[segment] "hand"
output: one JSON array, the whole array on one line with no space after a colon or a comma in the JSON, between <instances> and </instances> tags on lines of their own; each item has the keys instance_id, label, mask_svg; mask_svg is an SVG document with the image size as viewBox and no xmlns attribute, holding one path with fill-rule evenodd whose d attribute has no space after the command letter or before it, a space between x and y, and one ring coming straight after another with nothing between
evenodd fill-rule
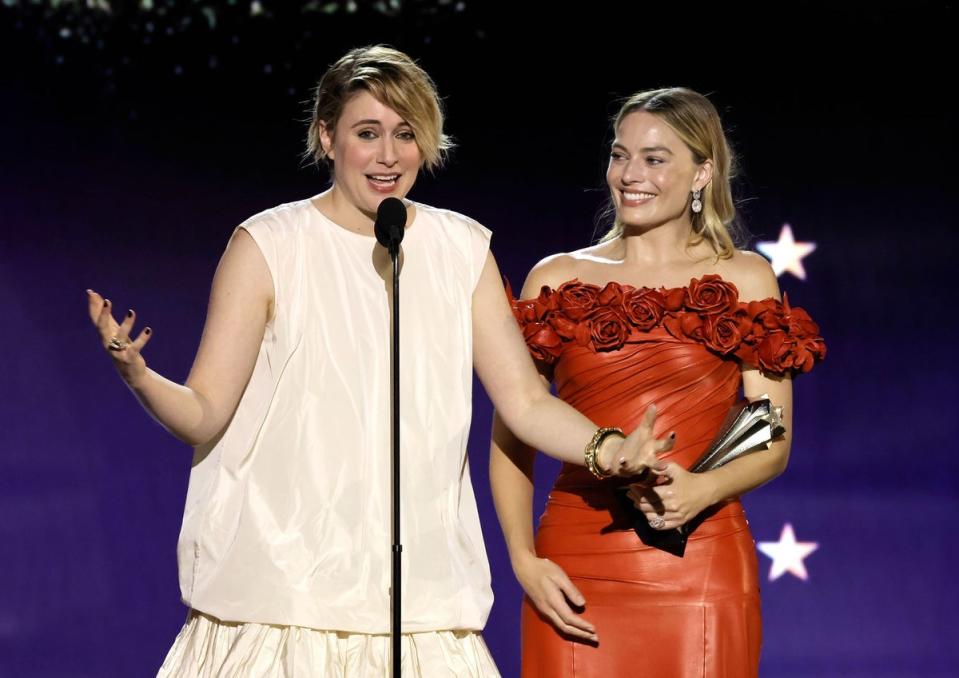
<instances>
[{"instance_id":1,"label":"hand","mask_svg":"<svg viewBox=\"0 0 959 678\"><path fill-rule=\"evenodd\" d=\"M675 529L687 523L716 501L713 496L713 484L707 474L692 473L675 463L668 463L663 470L652 470L658 478L658 485L650 487L646 484L635 483L630 485L627 494L639 510L643 512L652 527L662 530Z\"/></svg>"},{"instance_id":2,"label":"hand","mask_svg":"<svg viewBox=\"0 0 959 678\"><path fill-rule=\"evenodd\" d=\"M648 475L647 470L664 470L665 464L658 459L657 455L671 450L675 443L675 431L661 439L654 438L652 434L656 418L656 407L651 404L647 409L639 426L625 439L614 436L607 436L597 453L597 463L603 470L612 475L628 477Z\"/></svg>"},{"instance_id":3,"label":"hand","mask_svg":"<svg viewBox=\"0 0 959 678\"><path fill-rule=\"evenodd\" d=\"M148 327L141 331L135 340L131 340L130 336L136 316L133 310L128 311L122 323L118 324L112 316L112 303L92 290L87 290L89 315L99 334L101 344L113 360L114 365L126 383L132 386L146 374L146 364L140 352L151 337L152 330Z\"/></svg>"},{"instance_id":4,"label":"hand","mask_svg":"<svg viewBox=\"0 0 959 678\"><path fill-rule=\"evenodd\" d=\"M547 559L530 554L523 557L518 563L514 563L514 571L522 587L538 611L549 619L556 628L567 635L598 643L598 637L594 626L574 611L573 606L580 608L585 607L585 599L560 567Z\"/></svg>"}]
</instances>

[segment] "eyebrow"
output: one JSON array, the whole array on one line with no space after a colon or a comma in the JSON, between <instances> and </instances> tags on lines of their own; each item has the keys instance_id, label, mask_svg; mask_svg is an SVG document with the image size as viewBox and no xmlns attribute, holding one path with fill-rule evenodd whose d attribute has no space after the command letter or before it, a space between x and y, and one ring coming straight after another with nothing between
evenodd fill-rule
<instances>
[{"instance_id":1,"label":"eyebrow","mask_svg":"<svg viewBox=\"0 0 959 678\"><path fill-rule=\"evenodd\" d=\"M383 126L382 121L375 119L364 119L352 124L350 129L365 125L372 125ZM397 126L398 127L406 126L411 127L409 123L404 120L400 122Z\"/></svg>"},{"instance_id":2,"label":"eyebrow","mask_svg":"<svg viewBox=\"0 0 959 678\"><path fill-rule=\"evenodd\" d=\"M664 146L655 146L651 147L644 147L639 150L644 153L653 152L664 152L672 155L673 153L670 149Z\"/></svg>"},{"instance_id":3,"label":"eyebrow","mask_svg":"<svg viewBox=\"0 0 959 678\"><path fill-rule=\"evenodd\" d=\"M660 152L664 152L674 156L674 153L668 148L664 146L654 146L652 147L644 147L640 149L640 153ZM614 148L618 147L624 150L628 150L623 144L618 142L614 142L613 145Z\"/></svg>"}]
</instances>

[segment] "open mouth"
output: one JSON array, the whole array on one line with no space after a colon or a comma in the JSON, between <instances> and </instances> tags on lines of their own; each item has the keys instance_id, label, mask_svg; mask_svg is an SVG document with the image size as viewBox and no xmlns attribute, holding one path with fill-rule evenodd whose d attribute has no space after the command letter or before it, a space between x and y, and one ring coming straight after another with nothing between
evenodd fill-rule
<instances>
[{"instance_id":1,"label":"open mouth","mask_svg":"<svg viewBox=\"0 0 959 678\"><path fill-rule=\"evenodd\" d=\"M379 190L390 190L395 186L401 174L386 174L366 175L367 179L373 186Z\"/></svg>"},{"instance_id":2,"label":"open mouth","mask_svg":"<svg viewBox=\"0 0 959 678\"><path fill-rule=\"evenodd\" d=\"M650 200L656 197L655 194L643 192L622 191L623 199L628 202L638 203Z\"/></svg>"}]
</instances>

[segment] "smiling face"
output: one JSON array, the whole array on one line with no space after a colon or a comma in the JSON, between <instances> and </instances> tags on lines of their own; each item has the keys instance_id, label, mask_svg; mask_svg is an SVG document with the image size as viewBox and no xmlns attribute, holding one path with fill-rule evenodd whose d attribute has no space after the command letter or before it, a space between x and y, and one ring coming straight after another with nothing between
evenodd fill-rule
<instances>
[{"instance_id":1,"label":"smiling face","mask_svg":"<svg viewBox=\"0 0 959 678\"><path fill-rule=\"evenodd\" d=\"M334 193L341 209L357 210L373 220L380 202L387 197L403 198L413 186L422 163L422 156L412 128L398 113L381 102L368 92L360 91L352 96L344 106L332 134L324 126L320 131L320 140L326 155L333 163Z\"/></svg>"},{"instance_id":2,"label":"smiling face","mask_svg":"<svg viewBox=\"0 0 959 678\"><path fill-rule=\"evenodd\" d=\"M700 190L708 183L711 176L711 162L697 163L691 150L662 118L646 111L638 111L624 116L616 131L607 171L607 181L616 210L618 221L625 226L639 227L643 230L667 223L677 221L688 227L690 223L689 208L692 190Z\"/></svg>"}]
</instances>

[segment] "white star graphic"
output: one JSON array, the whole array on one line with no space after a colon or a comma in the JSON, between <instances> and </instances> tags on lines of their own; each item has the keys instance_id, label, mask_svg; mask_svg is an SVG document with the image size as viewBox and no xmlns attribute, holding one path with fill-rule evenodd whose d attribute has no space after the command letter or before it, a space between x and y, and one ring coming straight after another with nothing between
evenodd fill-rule
<instances>
[{"instance_id":1,"label":"white star graphic","mask_svg":"<svg viewBox=\"0 0 959 678\"><path fill-rule=\"evenodd\" d=\"M773 560L769 575L769 580L774 581L787 572L804 581L808 579L808 574L802 560L818 549L819 544L814 542L797 542L792 525L786 522L783 527L780 538L778 542L761 542L757 545L759 550Z\"/></svg>"},{"instance_id":2,"label":"white star graphic","mask_svg":"<svg viewBox=\"0 0 959 678\"><path fill-rule=\"evenodd\" d=\"M800 279L805 280L806 274L801 260L816 249L816 242L796 242L790 224L783 224L778 241L762 241L757 243L757 249L770 260L776 276L780 276L784 272L788 271Z\"/></svg>"}]
</instances>

